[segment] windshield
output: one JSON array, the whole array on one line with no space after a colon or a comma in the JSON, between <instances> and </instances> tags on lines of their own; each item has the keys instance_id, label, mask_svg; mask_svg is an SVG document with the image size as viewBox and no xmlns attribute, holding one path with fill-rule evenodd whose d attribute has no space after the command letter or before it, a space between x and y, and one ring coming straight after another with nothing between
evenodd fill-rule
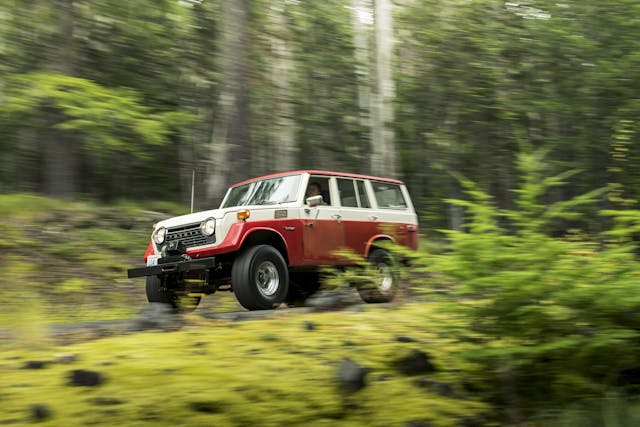
<instances>
[{"instance_id":1,"label":"windshield","mask_svg":"<svg viewBox=\"0 0 640 427\"><path fill-rule=\"evenodd\" d=\"M291 175L282 177L272 178L245 184L232 188L229 192L221 208L250 205L267 205L291 202L295 201L298 193L301 175Z\"/></svg>"}]
</instances>

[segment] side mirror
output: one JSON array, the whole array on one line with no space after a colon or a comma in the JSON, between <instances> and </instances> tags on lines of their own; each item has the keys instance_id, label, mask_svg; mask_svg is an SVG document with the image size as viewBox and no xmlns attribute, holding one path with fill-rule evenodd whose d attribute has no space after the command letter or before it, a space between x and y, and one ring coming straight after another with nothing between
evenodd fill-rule
<instances>
[{"instance_id":1,"label":"side mirror","mask_svg":"<svg viewBox=\"0 0 640 427\"><path fill-rule=\"evenodd\" d=\"M318 195L314 196L311 196L306 198L306 204L310 207L315 207L319 205L323 204L323 199L322 195Z\"/></svg>"}]
</instances>

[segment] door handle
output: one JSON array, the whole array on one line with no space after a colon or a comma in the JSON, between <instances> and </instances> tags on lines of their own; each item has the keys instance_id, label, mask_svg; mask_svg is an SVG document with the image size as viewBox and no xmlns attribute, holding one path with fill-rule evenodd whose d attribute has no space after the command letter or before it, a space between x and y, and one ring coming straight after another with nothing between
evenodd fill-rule
<instances>
[{"instance_id":1,"label":"door handle","mask_svg":"<svg viewBox=\"0 0 640 427\"><path fill-rule=\"evenodd\" d=\"M372 221L376 221L378 218L378 216L372 215L367 218Z\"/></svg>"},{"instance_id":2,"label":"door handle","mask_svg":"<svg viewBox=\"0 0 640 427\"><path fill-rule=\"evenodd\" d=\"M338 220L342 218L343 217L339 214L335 214L330 217L332 218Z\"/></svg>"}]
</instances>

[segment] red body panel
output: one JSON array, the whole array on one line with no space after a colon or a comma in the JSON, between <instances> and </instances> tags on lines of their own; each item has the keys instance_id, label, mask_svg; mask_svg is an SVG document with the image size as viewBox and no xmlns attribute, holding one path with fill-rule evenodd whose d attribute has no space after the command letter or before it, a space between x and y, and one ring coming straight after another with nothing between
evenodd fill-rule
<instances>
[{"instance_id":1,"label":"red body panel","mask_svg":"<svg viewBox=\"0 0 640 427\"><path fill-rule=\"evenodd\" d=\"M412 249L417 249L418 237L416 219L413 207L409 202L407 209L395 210L372 208L367 201L366 207L342 207L329 203L318 206L313 209L302 204L290 208L290 218L282 218L278 217L265 219L265 211L254 220L240 221L230 224L225 222L224 230L228 229L223 241L219 241L213 246L187 249L187 254L194 259L237 253L253 232L267 231L274 234L283 242L286 252L286 257L290 266L310 266L340 264L344 262L336 253L342 249L349 249L362 256L367 256L371 247L377 239L386 239ZM355 174L316 170L300 170L272 174L251 179L232 185L233 187L270 178L302 174L317 176L347 178L385 182L403 186L403 181L394 179ZM343 204L338 196L340 189L336 187L336 180L331 178L328 190ZM154 250L154 245L150 241L144 256L145 263ZM299 189L298 197L302 197L303 189ZM371 193L371 183L366 191ZM368 198L374 197L369 193Z\"/></svg>"},{"instance_id":2,"label":"red body panel","mask_svg":"<svg viewBox=\"0 0 640 427\"><path fill-rule=\"evenodd\" d=\"M308 222L303 231L304 264L309 265L319 265L339 262L339 258L336 253L337 251L345 246L344 237L344 224L340 221L332 219L328 220L315 220L312 222Z\"/></svg>"},{"instance_id":3,"label":"red body panel","mask_svg":"<svg viewBox=\"0 0 640 427\"><path fill-rule=\"evenodd\" d=\"M295 219L283 219L248 222L239 222L232 225L227 234L225 241L215 247L211 247L186 250L193 259L209 257L236 252L241 248L243 243L251 233L261 230L270 231L280 236L285 245L290 266L307 266L329 264L335 264L339 262L339 257L335 254L338 250L346 248L352 250L361 256L367 256L373 242L379 239L386 239L415 250L418 243L417 227L415 225L396 223L376 223L369 221L352 221L318 220L314 221L312 227L309 220ZM145 264L149 255L154 254L153 244L150 242L144 255ZM408 227L414 227L414 231L409 231Z\"/></svg>"},{"instance_id":4,"label":"red body panel","mask_svg":"<svg viewBox=\"0 0 640 427\"><path fill-rule=\"evenodd\" d=\"M303 252L301 243L302 239L302 235L303 221L299 219L281 219L277 220L271 219L272 220L245 222L240 222L232 224L224 241L217 246L197 249L190 249L186 252L193 258L201 258L236 252L241 248L243 243L250 234L257 231L262 230L270 231L280 236L285 245L290 263L299 263L303 257Z\"/></svg>"}]
</instances>

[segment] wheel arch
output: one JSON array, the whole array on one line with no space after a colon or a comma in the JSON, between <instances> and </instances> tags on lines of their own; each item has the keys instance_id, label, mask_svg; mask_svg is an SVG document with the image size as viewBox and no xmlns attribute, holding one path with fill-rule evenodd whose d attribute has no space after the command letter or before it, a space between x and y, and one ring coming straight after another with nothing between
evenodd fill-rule
<instances>
[{"instance_id":1,"label":"wheel arch","mask_svg":"<svg viewBox=\"0 0 640 427\"><path fill-rule=\"evenodd\" d=\"M280 233L272 229L266 228L262 228L258 229L253 229L246 234L241 242L240 249L243 250L249 247L265 244L272 246L278 250L286 261L287 265L289 265L288 247L286 241Z\"/></svg>"},{"instance_id":2,"label":"wheel arch","mask_svg":"<svg viewBox=\"0 0 640 427\"><path fill-rule=\"evenodd\" d=\"M367 243L365 247L365 252L364 254L365 258L368 257L371 252L375 249L385 249L382 247L384 244L395 243L395 239L388 235L379 234L381 235L376 235L371 238Z\"/></svg>"}]
</instances>

